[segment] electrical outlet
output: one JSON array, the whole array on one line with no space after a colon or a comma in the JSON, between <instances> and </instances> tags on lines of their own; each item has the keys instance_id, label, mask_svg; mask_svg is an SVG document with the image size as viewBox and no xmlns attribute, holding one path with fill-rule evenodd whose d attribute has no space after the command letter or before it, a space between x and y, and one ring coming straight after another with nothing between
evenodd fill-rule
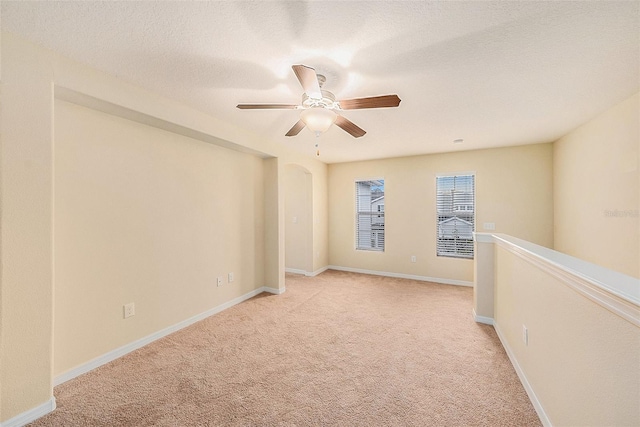
<instances>
[{"instance_id":1,"label":"electrical outlet","mask_svg":"<svg viewBox=\"0 0 640 427\"><path fill-rule=\"evenodd\" d=\"M234 274L235 273L231 272L229 273L228 274L228 282L231 283L234 281Z\"/></svg>"},{"instance_id":2,"label":"electrical outlet","mask_svg":"<svg viewBox=\"0 0 640 427\"><path fill-rule=\"evenodd\" d=\"M217 276L217 286L219 287L223 285L223 277L219 276L218 278Z\"/></svg>"},{"instance_id":3,"label":"electrical outlet","mask_svg":"<svg viewBox=\"0 0 640 427\"><path fill-rule=\"evenodd\" d=\"M526 326L524 324L523 326L522 334L523 341L525 345L528 345L528 330Z\"/></svg>"},{"instance_id":4,"label":"electrical outlet","mask_svg":"<svg viewBox=\"0 0 640 427\"><path fill-rule=\"evenodd\" d=\"M412 256L411 257L411 261L412 263L416 263L417 259L415 255L414 255Z\"/></svg>"},{"instance_id":5,"label":"electrical outlet","mask_svg":"<svg viewBox=\"0 0 640 427\"><path fill-rule=\"evenodd\" d=\"M135 315L135 307L134 303L128 303L130 304L126 304L123 306L124 314L124 318L127 318Z\"/></svg>"}]
</instances>

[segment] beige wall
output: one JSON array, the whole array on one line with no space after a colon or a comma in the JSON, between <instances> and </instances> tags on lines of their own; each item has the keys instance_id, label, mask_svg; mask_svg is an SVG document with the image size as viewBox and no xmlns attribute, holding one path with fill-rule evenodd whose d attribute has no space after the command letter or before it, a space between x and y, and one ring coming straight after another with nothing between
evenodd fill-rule
<instances>
[{"instance_id":1,"label":"beige wall","mask_svg":"<svg viewBox=\"0 0 640 427\"><path fill-rule=\"evenodd\" d=\"M284 186L285 190L285 268L307 272L312 272L313 241L312 226L313 217L312 196L312 177L309 172L295 165L286 165L285 170Z\"/></svg>"},{"instance_id":2,"label":"beige wall","mask_svg":"<svg viewBox=\"0 0 640 427\"><path fill-rule=\"evenodd\" d=\"M264 285L263 174L262 159L215 146L61 101L55 101L55 205L54 214L55 294L54 375L61 374L107 352L205 311ZM136 316L123 320L123 304L135 302ZM217 276L224 277L224 286L216 286ZM229 272L234 272L234 283L227 282Z\"/></svg>"},{"instance_id":3,"label":"beige wall","mask_svg":"<svg viewBox=\"0 0 640 427\"><path fill-rule=\"evenodd\" d=\"M479 231L485 222L495 222L496 232L507 233L549 247L553 246L552 165L552 148L550 143L526 146L462 152L329 165L329 169L330 265L360 269L396 273L471 283L473 279L473 260L436 257L435 241L436 236L435 176L444 173L476 172L476 227ZM355 179L385 178L385 246L385 252L355 251ZM416 256L417 263L410 262L412 254Z\"/></svg>"},{"instance_id":4,"label":"beige wall","mask_svg":"<svg viewBox=\"0 0 640 427\"><path fill-rule=\"evenodd\" d=\"M482 233L477 233L474 237L474 256L474 289L473 312L476 321L484 323L492 324L494 316L494 279L495 275L494 246L493 242L487 242Z\"/></svg>"},{"instance_id":5,"label":"beige wall","mask_svg":"<svg viewBox=\"0 0 640 427\"><path fill-rule=\"evenodd\" d=\"M640 120L639 95L636 94L575 130L554 143L554 207L555 249L560 251L640 279L640 175L639 171L640 141Z\"/></svg>"},{"instance_id":6,"label":"beige wall","mask_svg":"<svg viewBox=\"0 0 640 427\"><path fill-rule=\"evenodd\" d=\"M316 170L311 170L312 174L313 213L312 217L313 231L313 265L312 270L316 273L326 268L329 264L329 207L328 184L328 166L323 164L324 168Z\"/></svg>"},{"instance_id":7,"label":"beige wall","mask_svg":"<svg viewBox=\"0 0 640 427\"><path fill-rule=\"evenodd\" d=\"M168 326L260 285L284 290L284 204L282 180L284 164L298 164L313 175L313 205L314 268L322 268L328 262L327 217L327 165L289 150L279 144L223 122L187 106L149 92L45 50L8 33L2 33L2 114L0 118L1 167L0 194L1 247L0 297L0 422L37 411L41 415L52 408L54 364L56 374L112 347ZM64 88L142 114L223 142L227 141L265 153L266 161L79 107L54 103L54 86ZM63 328L74 321L96 326L99 333L89 339L92 345L73 354L72 339L88 335L85 325ZM68 167L56 171L62 193L55 194L60 223L53 210L54 187L53 176L54 156ZM214 278L232 271L237 275L234 285L215 289ZM57 152L54 148L53 118L64 124L55 134L69 133ZM138 314L126 321L120 319L124 302L135 302ZM53 261L61 270L55 272L60 284L59 307L54 308ZM92 237L107 241L83 253L70 243L87 244ZM74 291L93 286L92 291L76 305ZM104 151L104 164L86 149L90 146ZM53 354L53 310L60 324L56 325L56 358ZM71 128L75 127L87 137L79 147ZM106 218L107 202L119 208L117 216ZM75 122L75 114L86 115L94 126ZM70 266L73 252L89 264ZM212 228L216 218L227 221L220 231ZM89 252L103 257L104 263L88 257ZM54 253L53 231L56 226L55 244L61 253ZM89 313L104 296L104 305ZM90 182L100 186L92 193L89 189ZM172 252L172 244L187 252ZM173 296L166 312L160 309ZM137 141L127 146L121 144L127 139ZM156 214L142 222L151 209ZM135 254L133 248L152 251ZM185 243L191 235L194 247ZM68 200L62 189L71 191Z\"/></svg>"},{"instance_id":8,"label":"beige wall","mask_svg":"<svg viewBox=\"0 0 640 427\"><path fill-rule=\"evenodd\" d=\"M264 281L266 286L281 292L285 290L285 284L284 280L285 272L285 256L284 247L285 243L284 226L284 201L283 190L284 184L281 178L284 173L282 166L277 158L264 160L264 183L263 188L264 196L265 249L264 253L265 263Z\"/></svg>"},{"instance_id":9,"label":"beige wall","mask_svg":"<svg viewBox=\"0 0 640 427\"><path fill-rule=\"evenodd\" d=\"M0 114L0 331L0 422L11 418L25 410L51 402L52 310L53 281L52 248L52 220L53 128L52 123L53 87L48 77L51 72L50 64L38 55L7 43L3 35L2 44L2 76Z\"/></svg>"},{"instance_id":10,"label":"beige wall","mask_svg":"<svg viewBox=\"0 0 640 427\"><path fill-rule=\"evenodd\" d=\"M581 294L565 283L568 274L553 275L500 246L495 245L495 325L503 342L523 372L551 424L557 426L635 426L640 424L640 374L640 328L636 325ZM529 340L526 346L523 340L523 325L528 328Z\"/></svg>"}]
</instances>

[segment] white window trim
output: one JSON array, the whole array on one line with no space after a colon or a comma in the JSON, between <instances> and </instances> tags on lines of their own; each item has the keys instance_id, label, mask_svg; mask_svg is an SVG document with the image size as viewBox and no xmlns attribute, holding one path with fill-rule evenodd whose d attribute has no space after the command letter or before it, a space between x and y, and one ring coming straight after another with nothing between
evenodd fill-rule
<instances>
[{"instance_id":1,"label":"white window trim","mask_svg":"<svg viewBox=\"0 0 640 427\"><path fill-rule=\"evenodd\" d=\"M477 222L477 202L476 193L477 175L475 171L464 171L461 172L436 173L434 181L435 182L436 202L436 207L435 211L436 221L439 216L438 208L437 183L437 178L445 177L468 176L473 176L473 231L477 230L476 226ZM465 259L475 259L475 250L473 249L472 257L460 256L453 254L438 254L438 244L439 234L438 223L436 223L436 256L439 257ZM464 212L468 212L465 208Z\"/></svg>"},{"instance_id":2,"label":"white window trim","mask_svg":"<svg viewBox=\"0 0 640 427\"><path fill-rule=\"evenodd\" d=\"M386 230L386 209L379 213L383 215L385 219L384 240L384 247L381 249L368 248L364 248L358 247L358 215L357 196L356 183L364 181L383 181L385 189L385 202L386 200L386 189L388 181L383 177L378 176L376 177L354 178L352 189L354 191L352 199L355 201L354 206L354 234L353 238L354 246L354 250L359 251L370 253L384 253L386 249L386 239L387 235ZM378 212L372 213L378 215Z\"/></svg>"},{"instance_id":3,"label":"white window trim","mask_svg":"<svg viewBox=\"0 0 640 427\"><path fill-rule=\"evenodd\" d=\"M466 175L471 175L476 176L476 172L474 171L460 171L458 172L436 173L435 176L436 178L441 177L448 177Z\"/></svg>"}]
</instances>

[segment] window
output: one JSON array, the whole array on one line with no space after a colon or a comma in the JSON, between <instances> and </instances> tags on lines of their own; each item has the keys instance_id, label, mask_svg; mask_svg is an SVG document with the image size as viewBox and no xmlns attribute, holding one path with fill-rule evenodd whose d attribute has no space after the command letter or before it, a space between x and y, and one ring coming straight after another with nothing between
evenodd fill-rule
<instances>
[{"instance_id":1,"label":"window","mask_svg":"<svg viewBox=\"0 0 640 427\"><path fill-rule=\"evenodd\" d=\"M475 178L473 174L466 175L436 176L437 232L437 255L441 256L473 259L474 255L473 235L472 234L475 229Z\"/></svg>"},{"instance_id":2,"label":"window","mask_svg":"<svg viewBox=\"0 0 640 427\"><path fill-rule=\"evenodd\" d=\"M376 180L356 181L356 249L361 250L365 250L384 251L385 196L384 191L384 180Z\"/></svg>"}]
</instances>

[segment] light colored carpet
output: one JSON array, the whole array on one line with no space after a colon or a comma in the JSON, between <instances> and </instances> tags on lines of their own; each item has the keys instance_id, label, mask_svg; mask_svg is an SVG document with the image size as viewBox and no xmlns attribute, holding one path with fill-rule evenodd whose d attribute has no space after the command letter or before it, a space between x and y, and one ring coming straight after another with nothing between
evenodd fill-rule
<instances>
[{"instance_id":1,"label":"light colored carpet","mask_svg":"<svg viewBox=\"0 0 640 427\"><path fill-rule=\"evenodd\" d=\"M279 296L263 294L202 321L55 388L58 409L31 425L40 426L430 426L540 426L539 420L492 327L475 323L471 315L473 289L407 280L333 271L328 271L314 278L287 274L286 292Z\"/></svg>"}]
</instances>

